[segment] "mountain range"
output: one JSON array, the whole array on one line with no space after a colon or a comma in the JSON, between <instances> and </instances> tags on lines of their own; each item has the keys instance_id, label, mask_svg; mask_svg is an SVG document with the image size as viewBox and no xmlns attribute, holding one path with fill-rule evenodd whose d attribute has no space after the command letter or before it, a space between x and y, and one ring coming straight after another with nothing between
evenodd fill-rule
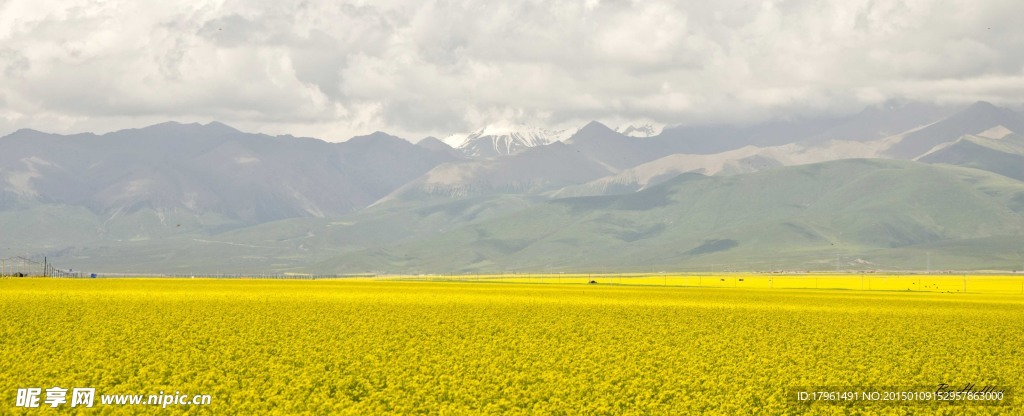
<instances>
[{"instance_id":1,"label":"mountain range","mask_svg":"<svg viewBox=\"0 0 1024 416\"><path fill-rule=\"evenodd\" d=\"M510 124L489 125L469 134L409 141L380 132L334 144L311 138L245 133L220 123L196 124L167 123L103 134L56 135L24 128L0 139L0 256L46 256L56 264L81 270L130 273L449 273L579 271L917 269L1022 269L1024 254L1024 114L981 101L961 108L892 100L854 114L756 123L675 126L629 125L613 129L595 121L574 130L555 131Z\"/></svg>"}]
</instances>

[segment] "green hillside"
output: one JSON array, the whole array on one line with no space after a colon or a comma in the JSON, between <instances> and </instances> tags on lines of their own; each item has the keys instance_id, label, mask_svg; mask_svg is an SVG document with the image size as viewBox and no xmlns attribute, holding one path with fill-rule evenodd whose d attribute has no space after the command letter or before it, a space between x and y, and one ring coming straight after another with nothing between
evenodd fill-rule
<instances>
[{"instance_id":1,"label":"green hillside","mask_svg":"<svg viewBox=\"0 0 1024 416\"><path fill-rule=\"evenodd\" d=\"M943 257L956 258L949 267L974 268L1017 263L1017 246L991 245L989 239L1024 235L1024 184L999 176L971 169L882 160L846 160L726 177L683 177L635 194L554 200L508 215L406 243L342 255L318 264L317 268L339 270L370 270L400 272L438 272L580 270L706 270L718 268L736 270L861 268L926 268L925 250L941 265ZM954 256L973 241L985 247L986 257Z\"/></svg>"},{"instance_id":2,"label":"green hillside","mask_svg":"<svg viewBox=\"0 0 1024 416\"><path fill-rule=\"evenodd\" d=\"M927 163L937 163L964 166L988 171L1019 180L1024 180L1024 137L1017 135L1011 135L1006 138L995 140L972 136L967 136L942 149L919 158L919 161Z\"/></svg>"},{"instance_id":3,"label":"green hillside","mask_svg":"<svg viewBox=\"0 0 1024 416\"><path fill-rule=\"evenodd\" d=\"M57 206L35 211L48 214L20 227L13 218L0 217L9 232L23 234L53 224L51 236L36 240L53 261L81 270L180 273L200 272L434 273L582 271L675 271L889 269L1018 269L1024 266L1024 183L997 174L969 168L890 160L846 160L720 177L683 175L643 191L624 195L554 199L507 195L448 200L400 201L350 214L325 218L290 219L219 232L179 219L159 221L141 213L105 222L86 211L73 212ZM134 230L170 228L159 238L133 239ZM89 244L61 245L61 231L76 241L94 241ZM60 217L73 214L78 228L60 225ZM116 239L90 235L100 229Z\"/></svg>"}]
</instances>

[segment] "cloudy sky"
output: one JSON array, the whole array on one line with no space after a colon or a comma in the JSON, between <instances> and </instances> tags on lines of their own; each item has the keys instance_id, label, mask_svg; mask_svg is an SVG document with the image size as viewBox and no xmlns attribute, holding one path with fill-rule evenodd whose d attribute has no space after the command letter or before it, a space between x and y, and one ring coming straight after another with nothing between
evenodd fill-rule
<instances>
[{"instance_id":1,"label":"cloudy sky","mask_svg":"<svg viewBox=\"0 0 1024 416\"><path fill-rule=\"evenodd\" d=\"M717 1L713 2L645 1L316 1L256 0L244 1L0 0L0 135L25 127L54 132L107 131L168 121L222 121L248 131L312 136L335 141L381 129L411 139L473 130L491 122L520 122L543 127L571 127L596 119L612 126L635 119L667 124L757 120L849 112L895 97L947 103L983 100L1017 106L1024 96L1024 1L977 0Z\"/></svg>"}]
</instances>

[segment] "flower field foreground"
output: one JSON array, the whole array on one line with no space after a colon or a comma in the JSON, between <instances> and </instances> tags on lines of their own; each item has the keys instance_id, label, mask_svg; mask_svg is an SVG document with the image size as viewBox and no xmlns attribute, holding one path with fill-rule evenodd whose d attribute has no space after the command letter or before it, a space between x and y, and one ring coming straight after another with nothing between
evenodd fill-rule
<instances>
[{"instance_id":1,"label":"flower field foreground","mask_svg":"<svg viewBox=\"0 0 1024 416\"><path fill-rule=\"evenodd\" d=\"M788 414L808 412L822 414L1020 413L1020 406L978 406L942 404L798 403L790 392L796 386L873 386L877 387L996 386L1010 393L1024 384L1024 295L846 291L448 282L149 279L0 279L0 414L53 414L45 402L39 409L15 406L19 388L92 387L99 394L148 394L162 391L211 395L210 405L133 406L97 405L90 409L57 409L79 413L127 414L156 412L202 414L384 414L388 413L503 414Z\"/></svg>"}]
</instances>

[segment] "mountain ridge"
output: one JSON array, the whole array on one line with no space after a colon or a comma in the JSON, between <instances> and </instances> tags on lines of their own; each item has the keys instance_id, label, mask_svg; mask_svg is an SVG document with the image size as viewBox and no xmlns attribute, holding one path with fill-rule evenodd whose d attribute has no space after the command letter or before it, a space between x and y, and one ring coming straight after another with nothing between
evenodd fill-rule
<instances>
[{"instance_id":1,"label":"mountain ridge","mask_svg":"<svg viewBox=\"0 0 1024 416\"><path fill-rule=\"evenodd\" d=\"M766 269L773 263L809 269L834 261L856 269L855 257L878 267L908 268L923 250L935 250L963 269L1012 265L1009 241L1024 241L1020 218L1024 213L1024 146L1022 114L983 102L955 110L911 103L888 103L848 116L742 125L676 126L649 137L632 137L593 121L560 140L474 157L433 137L416 143L379 131L334 144L313 138L246 133L221 123L167 123L101 134L56 135L23 128L0 140L0 248L44 255L59 261L93 267L153 272L193 267L300 272L570 270L585 268L702 268L718 262Z\"/></svg>"}]
</instances>

